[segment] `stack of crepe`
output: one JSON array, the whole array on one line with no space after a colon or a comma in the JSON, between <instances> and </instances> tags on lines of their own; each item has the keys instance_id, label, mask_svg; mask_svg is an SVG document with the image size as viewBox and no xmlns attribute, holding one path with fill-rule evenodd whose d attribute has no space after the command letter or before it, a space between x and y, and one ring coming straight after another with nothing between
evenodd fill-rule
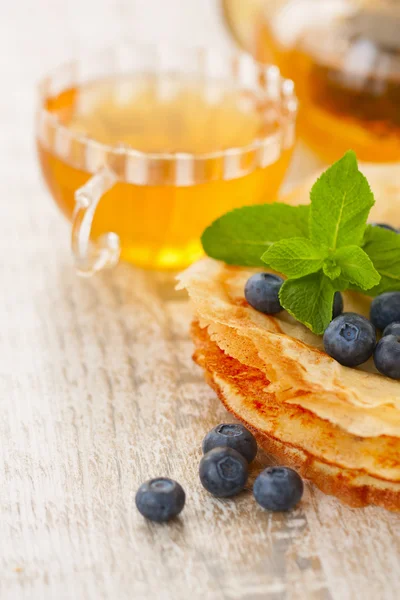
<instances>
[{"instance_id":1,"label":"stack of crepe","mask_svg":"<svg viewBox=\"0 0 400 600\"><path fill-rule=\"evenodd\" d=\"M229 266L206 257L180 275L180 285L188 290L194 309L192 335L195 345L194 359L204 370L206 378L225 406L255 434L260 445L281 463L292 466L326 493L335 495L344 502L353 506L376 504L391 510L400 510L400 383L378 374L371 360L357 369L344 367L323 352L322 337L315 335L285 312L270 316L257 312L244 299L244 287L247 280L256 270ZM370 301L368 297L349 292L344 294L345 309L368 316ZM376 211L388 215L387 206L378 200ZM292 199L303 200L307 196L296 194Z\"/></svg>"}]
</instances>

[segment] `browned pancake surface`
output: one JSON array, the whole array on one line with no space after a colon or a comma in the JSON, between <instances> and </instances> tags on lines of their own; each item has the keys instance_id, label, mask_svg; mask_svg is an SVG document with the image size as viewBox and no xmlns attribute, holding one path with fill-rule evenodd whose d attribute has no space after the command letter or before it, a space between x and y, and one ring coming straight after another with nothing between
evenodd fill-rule
<instances>
[{"instance_id":1,"label":"browned pancake surface","mask_svg":"<svg viewBox=\"0 0 400 600\"><path fill-rule=\"evenodd\" d=\"M215 390L225 406L254 431L261 445L284 463L292 465L327 493L335 495L348 504L358 506L374 503L392 510L400 510L400 382L384 377L377 372L372 360L356 369L345 368L323 352L322 337L313 334L284 311L272 316L261 314L250 307L244 299L244 284L256 270L231 266L206 258L193 265L179 276L180 286L186 288L191 299L196 320L192 333L196 345L195 360L203 367L208 382ZM400 226L400 179L392 169L368 169L366 173L377 201L371 213L371 219ZM371 298L347 292L344 297L346 311L353 311L368 316ZM285 198L289 204L307 203L314 177Z\"/></svg>"},{"instance_id":2,"label":"browned pancake surface","mask_svg":"<svg viewBox=\"0 0 400 600\"><path fill-rule=\"evenodd\" d=\"M391 481L390 474L397 471L399 461L397 440L386 436L375 438L358 438L319 418L307 410L279 402L268 390L269 382L265 375L255 368L244 367L239 361L226 355L200 326L195 322L192 328L192 336L196 346L194 359L204 369L207 380L215 390L226 407L255 433L261 446L284 462L298 469L304 477L308 477L324 492L338 496L343 501L355 507L373 503L391 510L400 510L400 482L397 474Z\"/></svg>"}]
</instances>

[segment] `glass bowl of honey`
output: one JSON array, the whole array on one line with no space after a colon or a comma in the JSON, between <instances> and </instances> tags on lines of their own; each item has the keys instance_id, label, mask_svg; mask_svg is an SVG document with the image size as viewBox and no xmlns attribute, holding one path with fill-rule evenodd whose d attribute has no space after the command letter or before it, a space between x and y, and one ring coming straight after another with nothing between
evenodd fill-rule
<instances>
[{"instance_id":1,"label":"glass bowl of honey","mask_svg":"<svg viewBox=\"0 0 400 600\"><path fill-rule=\"evenodd\" d=\"M224 54L205 48L184 49L158 45L142 46L124 42L116 47L61 67L41 82L37 118L37 144L41 168L48 187L57 204L72 223L72 250L78 272L86 276L114 264L121 258L140 267L172 270L185 267L202 255L200 236L205 227L226 211L242 205L274 201L287 169L293 147L297 105L293 82L282 77L277 67L257 63L250 55L243 53Z\"/></svg>"},{"instance_id":2,"label":"glass bowl of honey","mask_svg":"<svg viewBox=\"0 0 400 600\"><path fill-rule=\"evenodd\" d=\"M330 162L337 159L349 148L355 150L359 159L368 162L399 162L400 158L400 4L397 0L284 0L222 0L227 22L238 41L260 61L276 63L284 76L292 78L295 82L299 101L299 134L320 157Z\"/></svg>"}]
</instances>

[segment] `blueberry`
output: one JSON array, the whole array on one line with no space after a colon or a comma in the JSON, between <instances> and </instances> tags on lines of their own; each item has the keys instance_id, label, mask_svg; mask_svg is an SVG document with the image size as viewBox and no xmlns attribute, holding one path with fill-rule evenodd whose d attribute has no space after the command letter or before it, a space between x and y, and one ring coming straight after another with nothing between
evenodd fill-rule
<instances>
[{"instance_id":1,"label":"blueberry","mask_svg":"<svg viewBox=\"0 0 400 600\"><path fill-rule=\"evenodd\" d=\"M287 467L277 466L279 467L270 467L264 470L256 479L253 488L253 493L256 500L263 508L272 511L287 511L293 508L301 500L304 489L303 481L296 471Z\"/></svg>"},{"instance_id":2,"label":"blueberry","mask_svg":"<svg viewBox=\"0 0 400 600\"><path fill-rule=\"evenodd\" d=\"M245 288L245 297L248 303L256 310L266 314L274 314L280 312L282 309L279 299L279 292L283 282L282 278L274 274L261 272L251 276L246 283Z\"/></svg>"},{"instance_id":3,"label":"blueberry","mask_svg":"<svg viewBox=\"0 0 400 600\"><path fill-rule=\"evenodd\" d=\"M332 357L340 363L346 366L353 367L361 364L367 360L372 354L376 344L376 333L375 328L370 321L364 317L355 313L344 313L333 320L328 326L324 333L323 340L325 351Z\"/></svg>"},{"instance_id":4,"label":"blueberry","mask_svg":"<svg viewBox=\"0 0 400 600\"><path fill-rule=\"evenodd\" d=\"M399 336L400 336L400 322L393 322L386 326L382 334L382 336L392 335Z\"/></svg>"},{"instance_id":5,"label":"blueberry","mask_svg":"<svg viewBox=\"0 0 400 600\"><path fill-rule=\"evenodd\" d=\"M378 227L392 231L396 233L398 233L398 229L390 225L383 223L371 223L372 226L377 227Z\"/></svg>"},{"instance_id":6,"label":"blueberry","mask_svg":"<svg viewBox=\"0 0 400 600\"><path fill-rule=\"evenodd\" d=\"M393 379L400 379L400 339L399 335L388 334L380 340L376 347L374 354L374 359L375 365L379 372Z\"/></svg>"},{"instance_id":7,"label":"blueberry","mask_svg":"<svg viewBox=\"0 0 400 600\"><path fill-rule=\"evenodd\" d=\"M205 437L203 441L202 448L204 454L217 447L227 447L232 448L238 452L250 463L255 457L257 453L257 443L255 438L252 433L241 424L220 424L210 431Z\"/></svg>"},{"instance_id":8,"label":"blueberry","mask_svg":"<svg viewBox=\"0 0 400 600\"><path fill-rule=\"evenodd\" d=\"M217 447L206 453L201 460L199 470L200 480L205 489L215 496L220 497L225 497L232 496L240 492L244 487L247 481L248 475L248 464L246 460L240 453L233 449L228 447Z\"/></svg>"},{"instance_id":9,"label":"blueberry","mask_svg":"<svg viewBox=\"0 0 400 600\"><path fill-rule=\"evenodd\" d=\"M336 292L334 295L333 312L333 319L342 314L344 306L343 299L343 298L340 292Z\"/></svg>"},{"instance_id":10,"label":"blueberry","mask_svg":"<svg viewBox=\"0 0 400 600\"><path fill-rule=\"evenodd\" d=\"M171 479L162 477L149 480L141 485L136 494L135 500L137 508L142 515L152 521L163 522L168 520L178 515L183 509L185 502L185 493L180 484Z\"/></svg>"},{"instance_id":11,"label":"blueberry","mask_svg":"<svg viewBox=\"0 0 400 600\"><path fill-rule=\"evenodd\" d=\"M371 307L370 318L373 324L379 329L383 330L390 324L396 321L400 321L400 292L386 292L376 297L372 302Z\"/></svg>"}]
</instances>

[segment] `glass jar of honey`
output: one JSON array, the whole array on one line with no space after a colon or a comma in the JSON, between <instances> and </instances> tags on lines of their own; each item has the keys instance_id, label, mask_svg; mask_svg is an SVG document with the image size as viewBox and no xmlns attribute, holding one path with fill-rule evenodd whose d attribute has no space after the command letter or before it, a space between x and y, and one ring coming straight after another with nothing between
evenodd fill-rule
<instances>
[{"instance_id":1,"label":"glass jar of honey","mask_svg":"<svg viewBox=\"0 0 400 600\"><path fill-rule=\"evenodd\" d=\"M360 160L371 162L396 162L400 160L400 2L395 0L248 0L223 0L228 24L242 45L260 60L277 64L284 75L295 80L300 106L298 130L302 138L325 160L334 161L350 148L355 150Z\"/></svg>"}]
</instances>

